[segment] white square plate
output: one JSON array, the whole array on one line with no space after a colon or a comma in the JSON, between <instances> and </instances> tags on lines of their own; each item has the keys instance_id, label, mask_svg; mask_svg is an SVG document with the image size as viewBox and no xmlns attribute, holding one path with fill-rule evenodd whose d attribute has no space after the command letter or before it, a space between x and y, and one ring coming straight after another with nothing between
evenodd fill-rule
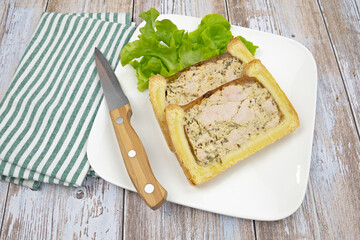
<instances>
[{"instance_id":1,"label":"white square plate","mask_svg":"<svg viewBox=\"0 0 360 240\"><path fill-rule=\"evenodd\" d=\"M135 130L138 134L147 152L150 164L157 179L168 192L168 201L195 208L231 216L259 220L278 220L288 216L297 210L304 198L307 186L310 164L315 115L317 80L317 71L316 64L312 55L304 46L293 40L276 35L236 26L232 26L231 30L234 36L241 35L250 41L259 46L255 56L267 67L290 100L298 113L300 120L300 126L297 130L240 162L211 180L199 186L194 187L189 184L175 156L168 148L152 109L148 95L148 91L142 92L137 91L137 81L134 69L130 66L122 67L120 63L115 72L131 104L133 111L131 122ZM109 182L126 189L135 191L127 172L115 137L105 101L103 101L96 117L88 142L87 151L89 162L98 175ZM179 29L184 29L190 31L196 29L201 19L197 18L177 15L161 15L158 19L169 19L177 25ZM130 41L136 40L143 22L135 32Z\"/></svg>"}]
</instances>

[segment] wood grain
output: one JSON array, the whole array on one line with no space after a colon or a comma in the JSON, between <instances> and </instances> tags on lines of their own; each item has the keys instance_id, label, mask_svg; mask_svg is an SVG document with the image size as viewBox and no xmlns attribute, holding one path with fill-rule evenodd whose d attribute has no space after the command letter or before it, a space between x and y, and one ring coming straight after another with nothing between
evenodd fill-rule
<instances>
[{"instance_id":1,"label":"wood grain","mask_svg":"<svg viewBox=\"0 0 360 240\"><path fill-rule=\"evenodd\" d=\"M19 62L34 31L42 13L45 9L46 5L46 0L28 0L22 1L10 0L6 0L0 2L0 77L0 99L2 99L10 82Z\"/></svg>"},{"instance_id":2,"label":"wood grain","mask_svg":"<svg viewBox=\"0 0 360 240\"><path fill-rule=\"evenodd\" d=\"M1 191L0 198L0 238L1 236L1 232L3 224L3 217L5 213L7 197L8 197L9 183L2 181L0 183L0 193Z\"/></svg>"},{"instance_id":3,"label":"wood grain","mask_svg":"<svg viewBox=\"0 0 360 240\"><path fill-rule=\"evenodd\" d=\"M307 230L300 234L298 230L307 226L311 228L314 238L323 239L357 239L360 235L359 199L360 193L359 184L360 178L358 162L360 145L359 140L344 86L341 77L321 13L316 1L267 1L263 0L242 2L229 0L229 14L231 22L248 27L278 34L295 39L306 46L313 54L318 66L318 88L317 109L311 170L310 175L310 185L307 197L300 210L293 216L277 223L271 224L256 221L256 227L258 239L269 239L269 233L276 239L283 235L286 240L310 235ZM240 9L246 9L246 11L239 15Z\"/></svg>"},{"instance_id":4,"label":"wood grain","mask_svg":"<svg viewBox=\"0 0 360 240\"><path fill-rule=\"evenodd\" d=\"M132 12L132 4L133 6L132 0L73 0L49 0L47 8L47 12L58 12L71 13L92 12L96 13L99 12Z\"/></svg>"},{"instance_id":5,"label":"wood grain","mask_svg":"<svg viewBox=\"0 0 360 240\"><path fill-rule=\"evenodd\" d=\"M134 5L134 15L133 20L138 24L144 21L137 16L142 12L149 10L151 8L155 8L162 14L179 14L189 16L198 17L202 17L207 14L214 13L220 14L226 17L227 12L226 11L225 1L209 0L187 0L183 1L179 0L172 1L160 0L135 0Z\"/></svg>"},{"instance_id":6,"label":"wood grain","mask_svg":"<svg viewBox=\"0 0 360 240\"><path fill-rule=\"evenodd\" d=\"M6 0L0 2L0 101L2 100L10 83L17 66L35 29L37 23L40 18L41 14L45 9L46 4L46 0L39 1L35 0L20 1L10 0ZM9 183L4 182L0 182L0 210L1 216L3 216L6 208L5 204L8 193ZM0 218L0 226L2 226L3 218Z\"/></svg>"},{"instance_id":7,"label":"wood grain","mask_svg":"<svg viewBox=\"0 0 360 240\"><path fill-rule=\"evenodd\" d=\"M123 190L100 179L88 178L83 187L77 188L64 187L56 185L44 184L39 191L33 191L25 187L19 186L12 184L10 189L8 202L4 218L3 230L1 235L1 239L120 239L122 234Z\"/></svg>"},{"instance_id":8,"label":"wood grain","mask_svg":"<svg viewBox=\"0 0 360 240\"><path fill-rule=\"evenodd\" d=\"M111 120L115 131L116 136L127 171L133 184L138 192L149 207L154 210L158 209L165 201L167 196L167 192L160 184L155 177L152 171L144 146L130 123L132 112L130 105L127 104L119 108L110 111ZM149 184L154 187L148 193L145 188ZM134 155L130 156L130 151L133 151ZM98 67L100 76L102 71ZM121 122L117 122L120 118Z\"/></svg>"},{"instance_id":9,"label":"wood grain","mask_svg":"<svg viewBox=\"0 0 360 240\"><path fill-rule=\"evenodd\" d=\"M358 133L360 128L360 55L358 50L360 49L360 13L359 9L360 5L360 1L350 0L329 1L319 0L319 5L323 13L325 23L333 46L333 50L336 56L339 67L341 71L341 76L345 84L357 127Z\"/></svg>"},{"instance_id":10,"label":"wood grain","mask_svg":"<svg viewBox=\"0 0 360 240\"><path fill-rule=\"evenodd\" d=\"M255 239L254 230L251 221L224 216L174 204L167 202L157 211L151 211L136 193L127 191L125 200L124 233L124 239L176 239L180 240L185 239L212 239L210 240L224 239L228 240L235 239L239 240L244 239L248 240Z\"/></svg>"}]
</instances>

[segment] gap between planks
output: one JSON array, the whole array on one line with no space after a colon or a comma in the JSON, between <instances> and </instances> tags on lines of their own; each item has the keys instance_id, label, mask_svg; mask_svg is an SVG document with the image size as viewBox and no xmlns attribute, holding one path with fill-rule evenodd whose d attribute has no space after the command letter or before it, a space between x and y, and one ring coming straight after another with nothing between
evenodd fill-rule
<instances>
[{"instance_id":1,"label":"gap between planks","mask_svg":"<svg viewBox=\"0 0 360 240\"><path fill-rule=\"evenodd\" d=\"M324 24L330 43L336 62L341 78L345 91L346 95L350 108L353 120L354 125L357 132L358 138L360 142L360 135L359 128L358 124L356 120L356 115L352 104L351 103L351 99L346 85L344 76L340 66L339 59L339 57L336 52L334 42L329 31L328 24L324 15L324 13L320 3L319 0L316 0L318 6L323 20Z\"/></svg>"},{"instance_id":2,"label":"gap between planks","mask_svg":"<svg viewBox=\"0 0 360 240\"><path fill-rule=\"evenodd\" d=\"M126 204L126 199L127 191L129 190L123 189L123 205L122 220L123 218L122 223L122 240L126 239L125 238L125 228L126 216L125 212L126 213L125 209L127 205Z\"/></svg>"},{"instance_id":3,"label":"gap between planks","mask_svg":"<svg viewBox=\"0 0 360 240\"><path fill-rule=\"evenodd\" d=\"M2 235L3 224L5 216L6 209L8 198L10 187L10 183L7 184L6 196L4 204L4 208L2 212L1 211L2 216L1 219L0 234L0 240Z\"/></svg>"},{"instance_id":4,"label":"gap between planks","mask_svg":"<svg viewBox=\"0 0 360 240\"><path fill-rule=\"evenodd\" d=\"M9 182L7 186L5 202L4 203L4 208L2 212L1 211L2 216L1 217L0 234L0 239L2 236L3 228L5 215L6 211L7 204L9 196L10 187L11 183ZM46 0L46 3L43 11L46 12L48 4L50 0ZM9 16L7 15L5 19L4 17L5 25ZM0 101L1 101L4 96L0 96ZM8 7L10 7L10 3L6 3L8 4ZM7 9L8 12L10 10L8 9ZM6 11L6 9L4 10ZM1 45L1 41L0 43Z\"/></svg>"}]
</instances>

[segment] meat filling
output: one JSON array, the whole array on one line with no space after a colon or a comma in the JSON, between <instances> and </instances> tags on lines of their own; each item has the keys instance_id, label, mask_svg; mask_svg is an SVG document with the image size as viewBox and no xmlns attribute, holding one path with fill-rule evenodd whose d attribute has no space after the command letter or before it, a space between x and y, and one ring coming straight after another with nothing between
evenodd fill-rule
<instances>
[{"instance_id":1,"label":"meat filling","mask_svg":"<svg viewBox=\"0 0 360 240\"><path fill-rule=\"evenodd\" d=\"M187 71L182 72L180 76L175 80L167 84L166 95L166 101L168 105L173 104L184 105L192 101L201 96L205 93L225 83L235 79L241 77L242 68L242 64L237 58L229 56L218 60L214 62L208 62L202 65L190 67Z\"/></svg>"},{"instance_id":2,"label":"meat filling","mask_svg":"<svg viewBox=\"0 0 360 240\"><path fill-rule=\"evenodd\" d=\"M281 119L281 113L278 108L276 103L269 91L256 81L251 81L241 84L233 85L229 85L217 91L210 96L186 111L185 116L185 131L190 142L197 159L197 163L202 166L207 166L215 162L221 163L221 159L227 154L232 151L240 148L247 142L253 140L270 129L278 125Z\"/></svg>"}]
</instances>

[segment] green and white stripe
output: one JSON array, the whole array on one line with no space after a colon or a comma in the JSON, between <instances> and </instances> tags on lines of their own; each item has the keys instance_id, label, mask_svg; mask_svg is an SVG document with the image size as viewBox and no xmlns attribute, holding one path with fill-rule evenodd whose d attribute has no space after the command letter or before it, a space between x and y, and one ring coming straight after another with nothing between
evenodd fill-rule
<instances>
[{"instance_id":1,"label":"green and white stripe","mask_svg":"<svg viewBox=\"0 0 360 240\"><path fill-rule=\"evenodd\" d=\"M82 13L72 14L75 15L83 17L96 19L104 21L112 22L116 23L120 23L131 24L130 13L126 12L128 13Z\"/></svg>"},{"instance_id":2,"label":"green and white stripe","mask_svg":"<svg viewBox=\"0 0 360 240\"><path fill-rule=\"evenodd\" d=\"M130 14L108 13L96 14L92 13L74 14L44 13L33 37L19 65L12 82L4 98L0 104L0 172L3 180L38 188L41 182L55 183L70 186L80 186L89 170L89 165L86 155L86 142L100 103L102 98L102 92L97 74L93 57L94 47L100 48L114 69L119 61L120 50L127 43L136 27L130 21Z\"/></svg>"}]
</instances>

